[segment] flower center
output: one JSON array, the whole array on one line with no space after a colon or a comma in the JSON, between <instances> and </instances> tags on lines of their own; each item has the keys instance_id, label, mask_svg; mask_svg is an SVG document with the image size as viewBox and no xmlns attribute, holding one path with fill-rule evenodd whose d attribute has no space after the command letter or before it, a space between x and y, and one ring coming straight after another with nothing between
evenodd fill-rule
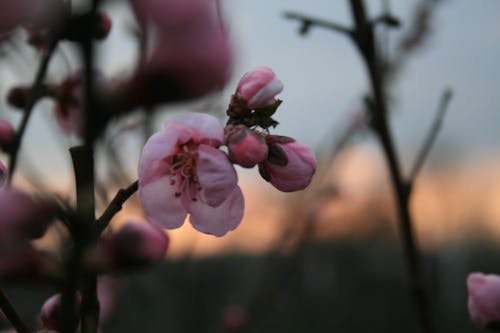
<instances>
[{"instance_id":1,"label":"flower center","mask_svg":"<svg viewBox=\"0 0 500 333\"><path fill-rule=\"evenodd\" d=\"M197 148L199 144L196 143L192 140L178 146L178 152L174 155L170 170L170 184L176 188L175 196L179 197L184 193L190 197L192 201L197 201L198 193L201 189L196 171L196 163L198 156Z\"/></svg>"}]
</instances>

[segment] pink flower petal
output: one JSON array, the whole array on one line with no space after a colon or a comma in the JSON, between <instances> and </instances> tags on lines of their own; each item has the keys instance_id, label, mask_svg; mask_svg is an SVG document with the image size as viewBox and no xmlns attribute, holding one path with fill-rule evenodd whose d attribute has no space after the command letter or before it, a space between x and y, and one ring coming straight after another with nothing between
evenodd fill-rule
<instances>
[{"instance_id":1,"label":"pink flower petal","mask_svg":"<svg viewBox=\"0 0 500 333\"><path fill-rule=\"evenodd\" d=\"M203 202L212 207L216 207L222 203L231 193L237 185L237 177L235 169L224 152L213 147L201 144L198 149L197 172L198 179L202 190L200 194Z\"/></svg>"},{"instance_id":2,"label":"pink flower petal","mask_svg":"<svg viewBox=\"0 0 500 333\"><path fill-rule=\"evenodd\" d=\"M149 221L157 225L170 229L174 229L180 227L184 222L187 215L186 211L180 199L175 196L175 187L171 185L171 179L166 175L158 177L147 183L143 184L139 183L139 196L142 207Z\"/></svg>"},{"instance_id":3,"label":"pink flower petal","mask_svg":"<svg viewBox=\"0 0 500 333\"><path fill-rule=\"evenodd\" d=\"M166 159L174 154L177 148L178 143L184 143L190 139L190 133L187 129L176 126L170 126L167 130L157 133L150 137L143 148L139 161L139 166L138 170L140 186L149 182L156 177L163 175L167 172L170 165Z\"/></svg>"},{"instance_id":4,"label":"pink flower petal","mask_svg":"<svg viewBox=\"0 0 500 333\"><path fill-rule=\"evenodd\" d=\"M240 223L242 219L244 211L244 199L240 189L237 185L232 191L228 198L220 205L216 208L208 206L199 201L191 203L190 221L194 228L198 231L220 237L224 235L229 231L234 230Z\"/></svg>"},{"instance_id":5,"label":"pink flower petal","mask_svg":"<svg viewBox=\"0 0 500 333\"><path fill-rule=\"evenodd\" d=\"M195 112L180 116L179 116L168 121L165 125L165 129L171 126L177 126L188 127L193 130L200 141L202 143L217 147L223 144L224 140L224 130L218 119L210 115L202 113L193 113Z\"/></svg>"},{"instance_id":6,"label":"pink flower petal","mask_svg":"<svg viewBox=\"0 0 500 333\"><path fill-rule=\"evenodd\" d=\"M480 273L470 273L467 279L468 301L468 308L471 319L478 325L482 327L485 327L494 322L500 322L500 276L492 274L487 275Z\"/></svg>"}]
</instances>

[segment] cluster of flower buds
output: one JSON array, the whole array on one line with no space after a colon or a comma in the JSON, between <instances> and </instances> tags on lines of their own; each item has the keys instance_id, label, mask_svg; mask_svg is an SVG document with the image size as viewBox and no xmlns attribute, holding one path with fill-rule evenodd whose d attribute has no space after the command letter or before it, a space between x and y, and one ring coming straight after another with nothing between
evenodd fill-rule
<instances>
[{"instance_id":1,"label":"cluster of flower buds","mask_svg":"<svg viewBox=\"0 0 500 333\"><path fill-rule=\"evenodd\" d=\"M281 102L274 97L284 88L271 69L262 67L246 74L241 80L227 112L229 119L224 129L217 119L207 114L195 113L171 119L165 125L163 131L155 134L149 139L143 149L139 162L139 195L142 207L149 221L166 228L173 229L180 227L188 214L190 221L194 228L201 232L221 237L238 226L243 216L244 204L242 193L237 183L237 176L233 164L237 164L249 168L258 165L261 175L279 190L289 192L301 190L308 186L316 169L316 160L311 148L291 138L269 134L269 128L278 125L272 116ZM227 154L219 148L227 144Z\"/></svg>"},{"instance_id":2,"label":"cluster of flower buds","mask_svg":"<svg viewBox=\"0 0 500 333\"><path fill-rule=\"evenodd\" d=\"M225 130L225 137L231 161L245 168L251 168L258 165L259 171L262 177L278 189L285 192L289 192L301 190L308 186L316 169L316 161L313 151L307 146L289 137L269 134L269 129L279 124L272 117L282 102L275 97L283 90L283 85L272 70L266 67L258 67L244 75L240 81L236 91L233 95L227 111L229 118Z\"/></svg>"}]
</instances>

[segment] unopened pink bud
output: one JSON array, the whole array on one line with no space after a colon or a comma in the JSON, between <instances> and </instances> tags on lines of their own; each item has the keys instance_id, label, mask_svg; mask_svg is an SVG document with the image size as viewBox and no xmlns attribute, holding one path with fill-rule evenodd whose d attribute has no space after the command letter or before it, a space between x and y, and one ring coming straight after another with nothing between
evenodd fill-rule
<instances>
[{"instance_id":1,"label":"unopened pink bud","mask_svg":"<svg viewBox=\"0 0 500 333\"><path fill-rule=\"evenodd\" d=\"M8 121L0 119L0 148L4 149L8 146L12 139L15 133L13 126Z\"/></svg>"},{"instance_id":2,"label":"unopened pink bud","mask_svg":"<svg viewBox=\"0 0 500 333\"><path fill-rule=\"evenodd\" d=\"M258 67L247 73L240 79L237 88L237 93L240 98L246 101L249 108L254 109L269 106L275 103L275 96L281 92L283 88L282 82L277 78L275 73L269 67Z\"/></svg>"},{"instance_id":3,"label":"unopened pink bud","mask_svg":"<svg viewBox=\"0 0 500 333\"><path fill-rule=\"evenodd\" d=\"M7 183L8 177L8 171L4 164L0 161L0 189L4 187Z\"/></svg>"},{"instance_id":4,"label":"unopened pink bud","mask_svg":"<svg viewBox=\"0 0 500 333\"><path fill-rule=\"evenodd\" d=\"M471 320L479 326L483 327L500 328L500 276L491 274L487 275L480 273L470 273L467 279L468 301L468 309Z\"/></svg>"},{"instance_id":5,"label":"unopened pink bud","mask_svg":"<svg viewBox=\"0 0 500 333\"><path fill-rule=\"evenodd\" d=\"M109 237L102 240L104 254L107 258L108 262L112 267L121 268L145 264L163 259L169 244L169 239L163 230L149 223L143 222L137 223L126 223L120 230Z\"/></svg>"},{"instance_id":6,"label":"unopened pink bud","mask_svg":"<svg viewBox=\"0 0 500 333\"><path fill-rule=\"evenodd\" d=\"M62 294L55 294L46 300L42 306L41 310L40 315L41 322L44 329L53 330L59 331L62 327ZM81 296L78 292L75 296L75 315L80 311L81 303Z\"/></svg>"},{"instance_id":7,"label":"unopened pink bud","mask_svg":"<svg viewBox=\"0 0 500 333\"><path fill-rule=\"evenodd\" d=\"M285 192L291 192L301 190L305 188L309 185L316 170L317 164L314 153L310 147L291 138L282 136L267 135L266 140L268 147L268 154L267 159L263 163L259 164L259 171L261 176L279 190Z\"/></svg>"},{"instance_id":8,"label":"unopened pink bud","mask_svg":"<svg viewBox=\"0 0 500 333\"><path fill-rule=\"evenodd\" d=\"M104 13L100 13L99 15L98 13L99 19L99 24L96 31L96 38L98 39L102 39L106 38L109 34L111 30L112 24L111 18L106 14Z\"/></svg>"},{"instance_id":9,"label":"unopened pink bud","mask_svg":"<svg viewBox=\"0 0 500 333\"><path fill-rule=\"evenodd\" d=\"M250 129L243 125L231 126L231 125L226 128L226 139L230 160L234 163L238 164L246 168L251 168L265 160L268 150L267 145L262 135Z\"/></svg>"}]
</instances>

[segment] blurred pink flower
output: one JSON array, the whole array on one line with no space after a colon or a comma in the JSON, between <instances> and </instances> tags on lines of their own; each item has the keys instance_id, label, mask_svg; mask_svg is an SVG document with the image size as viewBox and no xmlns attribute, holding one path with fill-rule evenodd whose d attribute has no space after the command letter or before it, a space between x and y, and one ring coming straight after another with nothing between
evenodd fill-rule
<instances>
[{"instance_id":1,"label":"blurred pink flower","mask_svg":"<svg viewBox=\"0 0 500 333\"><path fill-rule=\"evenodd\" d=\"M229 157L231 161L244 167L251 168L259 163L264 161L267 156L268 148L263 136L260 134L250 129L243 125L234 126L230 125L226 127L226 143L228 147Z\"/></svg>"},{"instance_id":2,"label":"blurred pink flower","mask_svg":"<svg viewBox=\"0 0 500 333\"><path fill-rule=\"evenodd\" d=\"M487 275L480 273L470 273L467 279L468 301L468 308L470 317L473 322L482 327L489 327L493 325L496 327L500 327L500 276L492 274Z\"/></svg>"},{"instance_id":3,"label":"blurred pink flower","mask_svg":"<svg viewBox=\"0 0 500 333\"><path fill-rule=\"evenodd\" d=\"M201 232L221 236L238 226L243 216L244 202L241 190L237 185L237 176L233 166L225 153L217 148L224 143L224 130L216 118L206 114L192 113L168 121L163 131L155 134L149 139L143 149L139 162L139 195L141 204L149 220L158 225L171 229L180 227L189 212L190 221L194 228Z\"/></svg>"},{"instance_id":4,"label":"blurred pink flower","mask_svg":"<svg viewBox=\"0 0 500 333\"><path fill-rule=\"evenodd\" d=\"M131 104L152 104L169 101L196 98L211 92L222 89L230 77L232 65L232 50L228 36L221 26L215 8L215 2L208 0L133 0L132 4L139 21L148 26L152 25L156 38L151 46L152 52L131 80L130 94Z\"/></svg>"},{"instance_id":5,"label":"blurred pink flower","mask_svg":"<svg viewBox=\"0 0 500 333\"><path fill-rule=\"evenodd\" d=\"M269 149L267 158L263 163L259 164L259 171L264 179L268 181L279 190L285 192L291 192L301 190L305 188L309 185L316 170L317 164L315 156L311 148L304 144L289 137L272 135L266 135L266 141Z\"/></svg>"},{"instance_id":6,"label":"blurred pink flower","mask_svg":"<svg viewBox=\"0 0 500 333\"><path fill-rule=\"evenodd\" d=\"M8 171L5 165L0 161L0 189L1 189L7 184L8 178Z\"/></svg>"},{"instance_id":7,"label":"blurred pink flower","mask_svg":"<svg viewBox=\"0 0 500 333\"><path fill-rule=\"evenodd\" d=\"M102 253L98 252L103 260L109 265L116 268L123 268L150 263L150 262L162 260L165 256L166 251L169 243L169 239L163 230L147 222L139 222L135 223L131 222L126 224L119 230L108 237L102 238L101 243Z\"/></svg>"},{"instance_id":8,"label":"blurred pink flower","mask_svg":"<svg viewBox=\"0 0 500 333\"><path fill-rule=\"evenodd\" d=\"M13 137L15 133L14 129L10 122L6 121L7 120L0 119L0 148L5 149L9 144Z\"/></svg>"},{"instance_id":9,"label":"blurred pink flower","mask_svg":"<svg viewBox=\"0 0 500 333\"><path fill-rule=\"evenodd\" d=\"M248 107L251 109L261 108L275 104L275 96L281 92L283 88L282 82L277 78L275 73L269 67L258 67L244 74L238 84L236 92L238 97L247 103Z\"/></svg>"},{"instance_id":10,"label":"blurred pink flower","mask_svg":"<svg viewBox=\"0 0 500 333\"><path fill-rule=\"evenodd\" d=\"M58 125L68 134L74 134L79 137L82 137L84 133L84 109L83 90L84 80L82 71L76 71L70 75L56 88L57 92L55 107L55 115ZM96 88L103 87L105 83L105 78L102 72L95 70L94 75L95 82L97 86Z\"/></svg>"}]
</instances>

